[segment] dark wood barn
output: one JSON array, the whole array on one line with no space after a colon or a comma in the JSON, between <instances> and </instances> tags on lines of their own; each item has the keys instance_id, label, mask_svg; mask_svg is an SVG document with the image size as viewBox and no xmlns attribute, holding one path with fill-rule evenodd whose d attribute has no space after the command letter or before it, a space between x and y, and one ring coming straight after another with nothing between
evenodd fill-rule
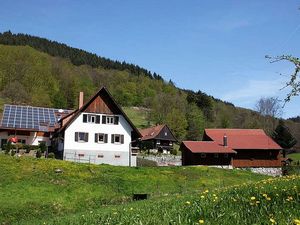
<instances>
[{"instance_id":1,"label":"dark wood barn","mask_svg":"<svg viewBox=\"0 0 300 225\"><path fill-rule=\"evenodd\" d=\"M173 149L173 144L178 141L177 140L174 136L171 131L167 125L159 125L145 129L141 129L140 132L142 135L142 146L146 146L146 148L151 149L156 149L160 151L166 150L167 151Z\"/></svg>"}]
</instances>

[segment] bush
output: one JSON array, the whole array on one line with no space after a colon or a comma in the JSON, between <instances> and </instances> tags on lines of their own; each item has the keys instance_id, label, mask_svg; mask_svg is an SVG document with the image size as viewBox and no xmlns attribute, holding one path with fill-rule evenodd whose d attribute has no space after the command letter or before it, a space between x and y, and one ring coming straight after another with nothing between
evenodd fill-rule
<instances>
[{"instance_id":1,"label":"bush","mask_svg":"<svg viewBox=\"0 0 300 225\"><path fill-rule=\"evenodd\" d=\"M50 153L49 153L47 158L53 158L54 159L55 158L55 154L52 152Z\"/></svg>"},{"instance_id":2,"label":"bush","mask_svg":"<svg viewBox=\"0 0 300 225\"><path fill-rule=\"evenodd\" d=\"M36 154L36 158L41 158L42 154L41 150L37 150Z\"/></svg>"},{"instance_id":3,"label":"bush","mask_svg":"<svg viewBox=\"0 0 300 225\"><path fill-rule=\"evenodd\" d=\"M9 154L9 153L11 150L13 146L12 146L11 142L8 142L8 143L4 145L5 153L5 154Z\"/></svg>"},{"instance_id":4,"label":"bush","mask_svg":"<svg viewBox=\"0 0 300 225\"><path fill-rule=\"evenodd\" d=\"M177 149L173 149L169 152L173 155L177 155L178 153Z\"/></svg>"},{"instance_id":5,"label":"bush","mask_svg":"<svg viewBox=\"0 0 300 225\"><path fill-rule=\"evenodd\" d=\"M47 148L47 146L45 142L40 142L39 144L39 148L41 152L42 153L46 152Z\"/></svg>"}]
</instances>

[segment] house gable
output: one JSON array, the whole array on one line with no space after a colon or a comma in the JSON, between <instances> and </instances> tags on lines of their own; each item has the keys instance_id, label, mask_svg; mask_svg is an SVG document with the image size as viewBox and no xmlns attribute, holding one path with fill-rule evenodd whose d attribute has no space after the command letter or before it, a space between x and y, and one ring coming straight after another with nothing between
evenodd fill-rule
<instances>
[{"instance_id":1,"label":"house gable","mask_svg":"<svg viewBox=\"0 0 300 225\"><path fill-rule=\"evenodd\" d=\"M133 131L131 136L134 139L141 137L141 134L124 112L118 105L105 87L102 87L96 94L91 97L89 101L88 101L72 115L66 123L59 129L58 133L62 132L75 120L84 112L89 113L103 114L107 114L122 115L127 122L129 124Z\"/></svg>"}]
</instances>

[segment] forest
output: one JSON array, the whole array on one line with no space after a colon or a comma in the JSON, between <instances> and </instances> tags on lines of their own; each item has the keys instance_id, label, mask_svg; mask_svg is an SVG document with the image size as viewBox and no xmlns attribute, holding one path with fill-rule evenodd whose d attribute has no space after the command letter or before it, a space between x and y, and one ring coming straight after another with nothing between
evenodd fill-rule
<instances>
[{"instance_id":1,"label":"forest","mask_svg":"<svg viewBox=\"0 0 300 225\"><path fill-rule=\"evenodd\" d=\"M166 81L159 75L133 64L115 61L53 41L24 34L13 34L9 31L0 34L0 102L1 108L6 103L70 109L75 109L78 105L78 95L80 91L84 92L86 101L97 90L102 86L106 86L118 103L122 106L130 107L135 106L149 109L148 124L167 123L178 139L200 140L204 128L264 128L269 134L273 131L278 123L277 119L264 116L253 110L236 107L230 103L219 100L200 91L185 90L177 88L172 81ZM300 128L298 120L286 120L285 123L297 139L300 140Z\"/></svg>"}]
</instances>

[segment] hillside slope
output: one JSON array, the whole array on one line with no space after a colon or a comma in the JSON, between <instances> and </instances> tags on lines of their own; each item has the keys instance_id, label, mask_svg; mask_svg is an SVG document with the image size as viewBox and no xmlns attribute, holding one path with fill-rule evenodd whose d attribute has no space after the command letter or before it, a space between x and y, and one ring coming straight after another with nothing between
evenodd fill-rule
<instances>
[{"instance_id":1,"label":"hillside slope","mask_svg":"<svg viewBox=\"0 0 300 225\"><path fill-rule=\"evenodd\" d=\"M267 120L256 112L236 107L232 104L220 101L200 91L196 92L179 89L171 82L164 81L161 77L146 70L129 64L116 62L96 55L55 42L46 39L25 35L1 34L0 39L0 49L0 110L4 103L25 104L37 106L73 109L77 107L78 92L84 91L86 100L101 86L106 86L120 105L128 107L138 106L148 108L148 112L139 123L143 127L157 123L167 123L171 128L179 140L187 139L192 140L199 140L204 128L262 128L270 133L276 126L276 120ZM286 121L288 126L300 145L300 127L298 122ZM83 56L83 61L78 62L74 59ZM22 46L26 44L34 47Z\"/></svg>"},{"instance_id":2,"label":"hillside slope","mask_svg":"<svg viewBox=\"0 0 300 225\"><path fill-rule=\"evenodd\" d=\"M190 194L198 192L208 188L221 188L230 185L256 181L266 178L266 176L251 173L246 171L236 170L226 170L214 168L200 167L170 167L138 168L122 167L103 165L98 165L80 164L57 160L52 160L28 158L17 158L1 154L0 155L0 223L9 224L24 220L30 221L36 219L50 218L85 211L92 211L98 208L104 208L108 205L121 204L126 203L131 201L133 193L146 193L150 194L151 199L157 199L178 194ZM55 169L61 169L63 173L56 173Z\"/></svg>"}]
</instances>

